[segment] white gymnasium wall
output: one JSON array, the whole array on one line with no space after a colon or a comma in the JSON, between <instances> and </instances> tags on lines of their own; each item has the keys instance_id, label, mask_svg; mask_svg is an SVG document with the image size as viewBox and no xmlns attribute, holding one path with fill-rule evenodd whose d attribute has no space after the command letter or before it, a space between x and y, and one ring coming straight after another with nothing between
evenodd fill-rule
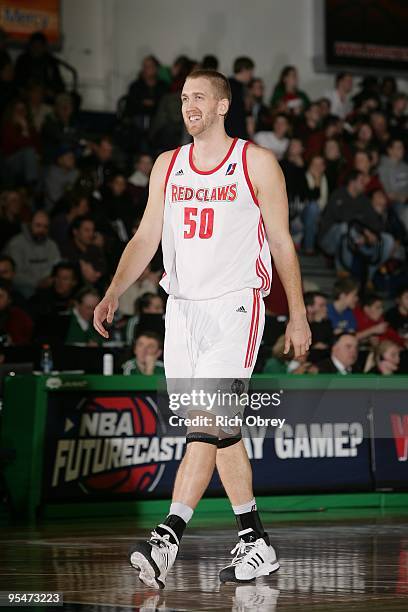
<instances>
[{"instance_id":1,"label":"white gymnasium wall","mask_svg":"<svg viewBox=\"0 0 408 612\"><path fill-rule=\"evenodd\" d=\"M170 64L176 55L183 53L199 60L206 53L214 53L221 59L221 70L229 75L234 57L247 54L256 61L256 74L265 79L268 96L282 66L286 64L297 64L301 77L301 86L314 97L332 85L332 76L314 73L312 60L315 52L314 37L315 32L314 23L318 0L161 0L62 0L64 47L61 55L76 67L79 73L81 90L84 98L84 108L113 110L117 100L126 90L128 84L135 77L144 54L153 53L165 64Z\"/></svg>"}]
</instances>

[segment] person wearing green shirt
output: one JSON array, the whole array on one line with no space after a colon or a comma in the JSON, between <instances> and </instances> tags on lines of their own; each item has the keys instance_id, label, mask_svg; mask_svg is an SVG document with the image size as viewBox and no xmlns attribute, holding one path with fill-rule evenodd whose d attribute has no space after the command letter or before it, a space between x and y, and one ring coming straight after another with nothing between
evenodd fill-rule
<instances>
[{"instance_id":1,"label":"person wearing green shirt","mask_svg":"<svg viewBox=\"0 0 408 612\"><path fill-rule=\"evenodd\" d=\"M282 69L279 80L274 89L270 103L272 108L276 107L280 102L284 102L286 108L294 114L298 115L309 106L310 101L306 93L299 89L298 88L298 73L295 66L288 65Z\"/></svg>"},{"instance_id":2,"label":"person wearing green shirt","mask_svg":"<svg viewBox=\"0 0 408 612\"><path fill-rule=\"evenodd\" d=\"M94 288L85 287L80 290L74 298L75 304L72 311L65 340L65 344L85 344L89 346L97 346L102 344L103 339L98 333L92 325L93 313L100 299L98 292Z\"/></svg>"},{"instance_id":3,"label":"person wearing green shirt","mask_svg":"<svg viewBox=\"0 0 408 612\"><path fill-rule=\"evenodd\" d=\"M134 339L133 350L134 357L123 363L122 368L124 375L160 375L164 376L164 367L162 362L158 360L162 353L163 347L163 341L158 333L151 331L143 331Z\"/></svg>"}]
</instances>

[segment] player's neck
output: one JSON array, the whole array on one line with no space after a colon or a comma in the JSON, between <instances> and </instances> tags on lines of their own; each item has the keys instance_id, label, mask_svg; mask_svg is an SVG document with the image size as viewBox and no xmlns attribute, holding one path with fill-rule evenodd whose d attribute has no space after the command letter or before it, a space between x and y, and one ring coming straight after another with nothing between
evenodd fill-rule
<instances>
[{"instance_id":1,"label":"player's neck","mask_svg":"<svg viewBox=\"0 0 408 612\"><path fill-rule=\"evenodd\" d=\"M194 138L194 151L193 155L194 161L198 167L215 165L225 157L233 141L233 139L227 135L225 131L217 130L217 131L206 133Z\"/></svg>"}]
</instances>

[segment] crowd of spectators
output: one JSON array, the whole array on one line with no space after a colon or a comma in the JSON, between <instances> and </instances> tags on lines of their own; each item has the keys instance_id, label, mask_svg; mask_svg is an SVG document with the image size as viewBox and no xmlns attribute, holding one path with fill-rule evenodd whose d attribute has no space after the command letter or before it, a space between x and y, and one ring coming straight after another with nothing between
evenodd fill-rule
<instances>
[{"instance_id":1,"label":"crowd of spectators","mask_svg":"<svg viewBox=\"0 0 408 612\"><path fill-rule=\"evenodd\" d=\"M92 328L92 312L111 279L124 247L137 229L147 201L149 176L157 154L190 141L181 117L180 94L186 76L197 67L217 69L219 60L211 54L198 61L180 55L169 68L152 56L145 56L139 73L119 102L112 129L88 131L76 94L68 91L44 34L36 33L16 60L4 47L0 54L0 360L8 360L7 347L40 346L43 342L95 348L104 340ZM302 373L333 372L344 374L355 371L388 374L407 371L401 352L408 348L408 166L407 162L408 100L391 77L357 79L348 73L337 73L333 89L314 99L302 89L296 66L284 66L269 97L252 58L236 58L230 80L233 99L225 124L229 135L249 139L275 152L286 179L292 233L297 250L306 257L321 252L333 275L333 295L326 295L317 288L304 294L314 342L308 355L299 362L282 353L285 313L277 312L272 301L267 305L268 319L257 371ZM162 372L163 316L166 297L158 283L163 270L160 248L150 265L121 298L110 334L110 348L127 347L120 372L147 374Z\"/></svg>"}]
</instances>

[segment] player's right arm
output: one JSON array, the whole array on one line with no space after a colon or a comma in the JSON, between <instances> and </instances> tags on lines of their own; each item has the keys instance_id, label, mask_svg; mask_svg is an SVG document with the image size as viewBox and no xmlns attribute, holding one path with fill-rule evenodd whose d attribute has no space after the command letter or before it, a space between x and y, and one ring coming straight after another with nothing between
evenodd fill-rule
<instances>
[{"instance_id":1,"label":"player's right arm","mask_svg":"<svg viewBox=\"0 0 408 612\"><path fill-rule=\"evenodd\" d=\"M117 269L109 287L104 297L94 311L94 328L104 337L108 339L109 335L103 325L105 319L109 324L113 321L113 316L118 306L119 297L125 292L127 288L137 280L150 262L155 254L160 243L163 225L165 180L172 156L174 151L167 151L158 157L152 169L149 185L149 193L148 202L138 230L126 246L119 261Z\"/></svg>"}]
</instances>

